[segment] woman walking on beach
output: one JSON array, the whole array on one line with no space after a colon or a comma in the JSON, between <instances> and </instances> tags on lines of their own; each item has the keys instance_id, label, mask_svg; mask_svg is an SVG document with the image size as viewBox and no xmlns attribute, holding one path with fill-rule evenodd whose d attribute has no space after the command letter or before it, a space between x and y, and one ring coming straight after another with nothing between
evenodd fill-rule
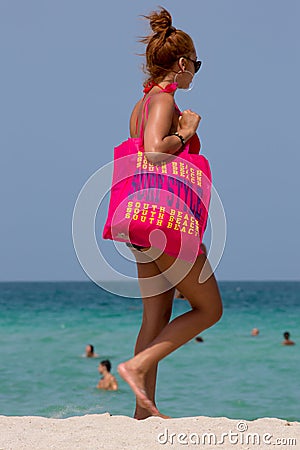
<instances>
[{"instance_id":1,"label":"woman walking on beach","mask_svg":"<svg viewBox=\"0 0 300 450\"><path fill-rule=\"evenodd\" d=\"M166 417L157 410L155 399L156 379L158 362L175 350L218 321L222 314L222 303L217 283L212 272L204 283L199 283L199 276L204 265L210 267L204 252L200 249L193 264L187 269L187 263L165 252L157 256L154 249L128 243L136 259L141 295L143 299L143 316L142 323L135 347L135 356L117 367L119 374L130 386L136 397L136 409L134 415L135 419L143 419L152 415ZM188 89L201 64L197 59L195 48L191 37L184 32L173 27L171 15L162 8L148 16L153 33L142 41L147 44L146 53L147 70L149 77L145 83L144 96L134 107L130 120L130 133L132 138L138 137L138 129L143 128L144 147L148 159L156 161L160 154L174 155L181 150L185 143L190 142L190 153L199 153L200 145L196 132L201 119L199 115L189 109L180 113L174 101L174 95L177 88ZM179 290L190 303L191 310L170 321L175 288Z\"/></svg>"}]
</instances>

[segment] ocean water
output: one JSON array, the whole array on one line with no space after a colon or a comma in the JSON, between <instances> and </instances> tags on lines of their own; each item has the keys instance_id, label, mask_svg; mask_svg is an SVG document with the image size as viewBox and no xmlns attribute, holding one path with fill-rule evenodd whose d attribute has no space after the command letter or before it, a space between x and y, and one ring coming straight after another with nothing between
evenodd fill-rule
<instances>
[{"instance_id":1,"label":"ocean water","mask_svg":"<svg viewBox=\"0 0 300 450\"><path fill-rule=\"evenodd\" d=\"M0 415L36 415L59 418L109 411L113 415L133 415L134 397L129 387L116 373L117 364L131 357L141 321L142 309L141 300L114 295L89 282L47 283L0 283ZM299 357L300 341L300 282L220 282L220 288L224 305L224 315L216 325L202 333L204 343L198 343L192 340L160 362L158 379L157 398L158 407L163 413L176 417L203 415L216 417L221 416L251 420L260 417L277 417L289 420L300 420L300 361ZM119 390L115 392L103 392L95 388L99 378L97 367L100 359L88 359L81 357L88 343L93 343L101 359L111 359L113 372L119 381ZM174 303L174 317L188 310L187 302L177 299ZM289 331L296 345L289 347L281 345L283 331ZM260 329L260 335L254 338L249 334L254 326ZM133 288L124 283L124 291Z\"/></svg>"}]
</instances>

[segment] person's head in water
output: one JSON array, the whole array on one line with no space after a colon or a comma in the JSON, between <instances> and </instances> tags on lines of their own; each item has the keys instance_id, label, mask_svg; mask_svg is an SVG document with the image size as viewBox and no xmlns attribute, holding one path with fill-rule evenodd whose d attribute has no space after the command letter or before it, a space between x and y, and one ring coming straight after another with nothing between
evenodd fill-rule
<instances>
[{"instance_id":1,"label":"person's head in water","mask_svg":"<svg viewBox=\"0 0 300 450\"><path fill-rule=\"evenodd\" d=\"M251 335L254 336L258 336L259 333L259 329L257 328L253 328L251 332Z\"/></svg>"},{"instance_id":2,"label":"person's head in water","mask_svg":"<svg viewBox=\"0 0 300 450\"><path fill-rule=\"evenodd\" d=\"M94 355L94 346L92 344L88 344L86 347L85 352L86 350L86 357L93 357Z\"/></svg>"},{"instance_id":3,"label":"person's head in water","mask_svg":"<svg viewBox=\"0 0 300 450\"><path fill-rule=\"evenodd\" d=\"M174 82L178 83L178 88L184 89L188 89L196 72L200 69L201 61L198 62L195 47L193 41L189 35L183 31L175 28L172 24L172 18L169 12L165 8L160 8L160 10L152 12L149 16L143 16L150 21L150 26L152 30L151 34L141 39L141 42L147 44L145 56L146 56L146 65L145 70L148 76L147 80L145 81L144 86L151 82L159 83L163 81Z\"/></svg>"},{"instance_id":4,"label":"person's head in water","mask_svg":"<svg viewBox=\"0 0 300 450\"><path fill-rule=\"evenodd\" d=\"M290 333L286 331L286 332L283 333L284 339L285 340L281 343L284 345L295 345L295 342L290 339Z\"/></svg>"},{"instance_id":5,"label":"person's head in water","mask_svg":"<svg viewBox=\"0 0 300 450\"><path fill-rule=\"evenodd\" d=\"M109 360L103 360L99 363L98 370L98 371L102 376L100 380L97 385L97 388L101 389L110 390L117 390L118 388L118 384L116 378L112 375L110 371L111 369L111 364Z\"/></svg>"},{"instance_id":6,"label":"person's head in water","mask_svg":"<svg viewBox=\"0 0 300 450\"><path fill-rule=\"evenodd\" d=\"M99 363L99 371L102 375L103 374L107 372L110 372L111 370L111 364L109 360L104 360Z\"/></svg>"}]
</instances>

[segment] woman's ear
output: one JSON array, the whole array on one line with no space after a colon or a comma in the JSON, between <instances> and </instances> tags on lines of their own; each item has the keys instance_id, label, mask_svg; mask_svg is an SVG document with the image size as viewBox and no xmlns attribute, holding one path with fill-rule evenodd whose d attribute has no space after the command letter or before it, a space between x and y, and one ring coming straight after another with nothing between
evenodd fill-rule
<instances>
[{"instance_id":1,"label":"woman's ear","mask_svg":"<svg viewBox=\"0 0 300 450\"><path fill-rule=\"evenodd\" d=\"M182 56L180 59L179 57L178 64L180 69L183 73L186 69L186 63L184 58Z\"/></svg>"}]
</instances>

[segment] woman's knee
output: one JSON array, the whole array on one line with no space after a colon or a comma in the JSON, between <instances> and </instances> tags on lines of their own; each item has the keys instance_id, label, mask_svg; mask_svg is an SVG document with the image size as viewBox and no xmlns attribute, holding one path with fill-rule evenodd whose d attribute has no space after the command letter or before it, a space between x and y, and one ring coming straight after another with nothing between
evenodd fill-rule
<instances>
[{"instance_id":1,"label":"woman's knee","mask_svg":"<svg viewBox=\"0 0 300 450\"><path fill-rule=\"evenodd\" d=\"M204 320L207 327L207 328L210 327L216 323L221 319L223 312L222 302L221 301L209 307L197 306L192 306L192 309L198 311L200 320L200 318L202 322L204 318Z\"/></svg>"},{"instance_id":2,"label":"woman's knee","mask_svg":"<svg viewBox=\"0 0 300 450\"><path fill-rule=\"evenodd\" d=\"M221 301L219 304L215 305L214 306L214 307L206 311L206 315L209 326L211 326L218 322L221 318L223 313L223 309Z\"/></svg>"}]
</instances>

